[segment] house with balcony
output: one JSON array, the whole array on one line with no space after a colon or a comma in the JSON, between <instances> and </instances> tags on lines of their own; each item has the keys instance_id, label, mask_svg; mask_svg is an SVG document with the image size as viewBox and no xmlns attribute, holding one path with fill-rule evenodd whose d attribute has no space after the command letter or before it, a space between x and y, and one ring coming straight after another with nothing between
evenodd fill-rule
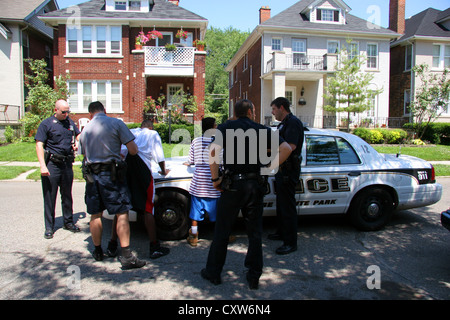
<instances>
[{"instance_id":1,"label":"house with balcony","mask_svg":"<svg viewBox=\"0 0 450 320\"><path fill-rule=\"evenodd\" d=\"M181 7L178 0L140 0L136 1L100 0L92 0L81 4L41 15L40 19L54 28L54 67L55 75L69 75L68 85L70 93L69 101L73 119L87 118L89 102L102 101L109 116L120 118L127 122L141 122L144 118L144 105L146 98L150 96L154 99L164 95L163 107L168 109L181 93L196 96L197 111L191 115L186 109L184 115L188 121L200 120L204 113L205 65L206 51L195 49L193 41L204 38L208 23L206 19ZM145 35L153 34L152 38L141 47L136 46L136 38L141 32ZM183 33L185 37L177 38L179 32ZM176 45L173 49L165 46L168 44Z\"/></svg>"},{"instance_id":2,"label":"house with balcony","mask_svg":"<svg viewBox=\"0 0 450 320\"><path fill-rule=\"evenodd\" d=\"M389 69L390 41L397 38L398 34L350 14L351 8L342 0L302 0L271 18L270 8L264 5L260 10L260 22L232 59L226 69L229 73L230 115L234 103L240 99L247 98L255 102L257 121L267 125L273 122L270 103L276 97L285 95L291 102L291 111L307 125L320 128L326 127L331 128L340 126L340 118L348 116L324 111L323 107L326 103L323 97L328 77L333 76L340 49L348 45L348 51L366 57L362 71L372 73L374 78L370 86L375 89L383 88L383 92L375 98L372 109L363 114L352 115L352 123L357 124L363 119L386 123L389 115ZM350 38L351 44L346 43Z\"/></svg>"},{"instance_id":3,"label":"house with balcony","mask_svg":"<svg viewBox=\"0 0 450 320\"><path fill-rule=\"evenodd\" d=\"M390 5L390 17L389 28L402 35L399 39L391 43L391 62L390 81L391 85L390 98L390 117L402 119L402 123L410 122L411 115L409 106L414 97L417 90L420 86L420 80L412 70L414 66L424 64L428 65L430 73L438 75L443 73L444 68L450 69L450 8L443 11L429 8L405 20L405 0L391 0ZM450 106L448 105L440 110L441 114L435 122L450 122Z\"/></svg>"},{"instance_id":4,"label":"house with balcony","mask_svg":"<svg viewBox=\"0 0 450 320\"><path fill-rule=\"evenodd\" d=\"M26 100L27 92L24 75L27 71L25 59L29 58L36 59L45 59L47 62L47 69L51 79L53 76L52 53L53 47L53 30L37 18L41 14L58 9L57 1L51 0L33 0L25 1L3 0L0 3L0 123L0 127L2 131L5 126L17 126L25 111L24 101Z\"/></svg>"}]
</instances>

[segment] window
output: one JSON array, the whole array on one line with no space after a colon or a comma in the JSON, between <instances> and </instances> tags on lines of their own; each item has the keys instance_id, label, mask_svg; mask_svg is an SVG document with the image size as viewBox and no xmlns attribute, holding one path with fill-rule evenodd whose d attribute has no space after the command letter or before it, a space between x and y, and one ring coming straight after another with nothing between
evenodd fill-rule
<instances>
[{"instance_id":1,"label":"window","mask_svg":"<svg viewBox=\"0 0 450 320\"><path fill-rule=\"evenodd\" d=\"M180 44L182 44L187 47L193 47L193 33L191 32L189 32L187 33L188 37L186 39L180 38Z\"/></svg>"},{"instance_id":2,"label":"window","mask_svg":"<svg viewBox=\"0 0 450 320\"><path fill-rule=\"evenodd\" d=\"M316 12L316 20L321 21L335 22L339 22L339 12L338 10L326 9L317 9Z\"/></svg>"},{"instance_id":3,"label":"window","mask_svg":"<svg viewBox=\"0 0 450 320\"><path fill-rule=\"evenodd\" d=\"M52 52L50 46L46 45L45 46L45 57L44 59L47 64L47 69L52 69Z\"/></svg>"},{"instance_id":4,"label":"window","mask_svg":"<svg viewBox=\"0 0 450 320\"><path fill-rule=\"evenodd\" d=\"M163 38L161 39L157 38L156 41L156 46L160 46L161 47L166 45L167 44L172 44L173 42L173 33L171 32L162 32L162 34Z\"/></svg>"},{"instance_id":5,"label":"window","mask_svg":"<svg viewBox=\"0 0 450 320\"><path fill-rule=\"evenodd\" d=\"M129 11L140 11L141 9L141 1L129 1Z\"/></svg>"},{"instance_id":6,"label":"window","mask_svg":"<svg viewBox=\"0 0 450 320\"><path fill-rule=\"evenodd\" d=\"M119 10L123 11L126 10L126 5L127 5L126 1L115 1L115 10Z\"/></svg>"},{"instance_id":7,"label":"window","mask_svg":"<svg viewBox=\"0 0 450 320\"><path fill-rule=\"evenodd\" d=\"M302 67L308 64L306 56L306 40L304 39L292 39L292 43L293 61L293 66L296 67Z\"/></svg>"},{"instance_id":8,"label":"window","mask_svg":"<svg viewBox=\"0 0 450 320\"><path fill-rule=\"evenodd\" d=\"M245 71L248 67L248 53L245 53L243 61L243 71Z\"/></svg>"},{"instance_id":9,"label":"window","mask_svg":"<svg viewBox=\"0 0 450 320\"><path fill-rule=\"evenodd\" d=\"M348 47L348 51L349 59L352 59L357 57L358 55L359 57L359 43L351 42Z\"/></svg>"},{"instance_id":10,"label":"window","mask_svg":"<svg viewBox=\"0 0 450 320\"><path fill-rule=\"evenodd\" d=\"M328 165L351 164L359 164L360 160L355 151L347 141L341 137L321 136L316 136L308 135L306 138L306 149L307 165Z\"/></svg>"},{"instance_id":11,"label":"window","mask_svg":"<svg viewBox=\"0 0 450 320\"><path fill-rule=\"evenodd\" d=\"M411 91L409 90L405 90L404 93L404 115L409 115L410 113L411 94Z\"/></svg>"},{"instance_id":12,"label":"window","mask_svg":"<svg viewBox=\"0 0 450 320\"><path fill-rule=\"evenodd\" d=\"M405 71L407 70L411 70L412 66L412 45L407 45L405 48Z\"/></svg>"},{"instance_id":13,"label":"window","mask_svg":"<svg viewBox=\"0 0 450 320\"><path fill-rule=\"evenodd\" d=\"M29 38L27 33L25 32L23 32L22 35L22 41L23 55L23 59L25 59L29 58Z\"/></svg>"},{"instance_id":14,"label":"window","mask_svg":"<svg viewBox=\"0 0 450 320\"><path fill-rule=\"evenodd\" d=\"M67 28L67 54L94 55L116 55L121 53L121 36L122 38L121 26L83 26L79 29L73 28Z\"/></svg>"},{"instance_id":15,"label":"window","mask_svg":"<svg viewBox=\"0 0 450 320\"><path fill-rule=\"evenodd\" d=\"M72 111L79 112L88 112L88 106L93 101L100 101L105 107L106 111L113 113L117 113L122 112L122 100L121 81L101 80L86 81L82 80L68 81L69 97L68 101Z\"/></svg>"},{"instance_id":16,"label":"window","mask_svg":"<svg viewBox=\"0 0 450 320\"><path fill-rule=\"evenodd\" d=\"M92 27L90 26L84 26L82 27L83 53L88 53L88 54L92 53Z\"/></svg>"},{"instance_id":17,"label":"window","mask_svg":"<svg viewBox=\"0 0 450 320\"><path fill-rule=\"evenodd\" d=\"M376 69L378 66L378 45L376 44L367 44L367 67L372 69Z\"/></svg>"},{"instance_id":18,"label":"window","mask_svg":"<svg viewBox=\"0 0 450 320\"><path fill-rule=\"evenodd\" d=\"M252 84L253 78L252 72L253 74L252 65L250 65L249 70L249 86L253 85Z\"/></svg>"},{"instance_id":19,"label":"window","mask_svg":"<svg viewBox=\"0 0 450 320\"><path fill-rule=\"evenodd\" d=\"M433 60L432 64L433 68L438 69L450 68L450 45L433 45Z\"/></svg>"},{"instance_id":20,"label":"window","mask_svg":"<svg viewBox=\"0 0 450 320\"><path fill-rule=\"evenodd\" d=\"M106 27L104 26L99 26L96 28L97 32L97 53L102 54L106 53Z\"/></svg>"},{"instance_id":21,"label":"window","mask_svg":"<svg viewBox=\"0 0 450 320\"><path fill-rule=\"evenodd\" d=\"M169 84L168 87L167 91L168 93L167 102L168 106L170 104L180 104L180 100L179 102L182 93L181 92L183 88L183 85L181 84Z\"/></svg>"},{"instance_id":22,"label":"window","mask_svg":"<svg viewBox=\"0 0 450 320\"><path fill-rule=\"evenodd\" d=\"M272 38L272 50L277 51L283 50L282 49L282 42L281 38Z\"/></svg>"},{"instance_id":23,"label":"window","mask_svg":"<svg viewBox=\"0 0 450 320\"><path fill-rule=\"evenodd\" d=\"M339 41L335 40L329 40L327 43L327 53L333 54L337 54L338 53L340 49L339 45Z\"/></svg>"}]
</instances>

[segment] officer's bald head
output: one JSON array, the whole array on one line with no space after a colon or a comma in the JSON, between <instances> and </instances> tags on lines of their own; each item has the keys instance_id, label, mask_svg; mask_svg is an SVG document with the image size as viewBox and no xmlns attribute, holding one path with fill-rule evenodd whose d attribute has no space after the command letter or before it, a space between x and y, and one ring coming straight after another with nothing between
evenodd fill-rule
<instances>
[{"instance_id":1,"label":"officer's bald head","mask_svg":"<svg viewBox=\"0 0 450 320\"><path fill-rule=\"evenodd\" d=\"M66 100L60 99L61 100L57 100L55 104L55 109L60 110L65 108L69 108L69 104L68 103Z\"/></svg>"}]
</instances>

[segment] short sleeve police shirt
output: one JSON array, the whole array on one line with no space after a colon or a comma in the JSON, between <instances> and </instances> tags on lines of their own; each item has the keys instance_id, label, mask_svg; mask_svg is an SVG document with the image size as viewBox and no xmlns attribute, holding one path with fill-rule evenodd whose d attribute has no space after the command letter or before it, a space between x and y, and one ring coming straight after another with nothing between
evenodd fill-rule
<instances>
[{"instance_id":1,"label":"short sleeve police shirt","mask_svg":"<svg viewBox=\"0 0 450 320\"><path fill-rule=\"evenodd\" d=\"M289 113L278 126L278 128L280 131L280 135L287 143L296 145L296 149L294 150L293 155L298 155L301 153L301 149L303 144L304 134L304 130L302 122L295 116L291 113Z\"/></svg>"},{"instance_id":2,"label":"short sleeve police shirt","mask_svg":"<svg viewBox=\"0 0 450 320\"><path fill-rule=\"evenodd\" d=\"M86 157L87 163L109 163L114 160L121 161L120 154L122 144L126 144L135 139L134 135L128 128L124 122L118 119L110 117L103 113L97 113L94 117L83 130L80 137L82 152Z\"/></svg>"},{"instance_id":3,"label":"short sleeve police shirt","mask_svg":"<svg viewBox=\"0 0 450 320\"><path fill-rule=\"evenodd\" d=\"M72 142L74 142L74 138L81 133L71 118L67 118L61 121L54 116L52 116L42 121L42 122L39 126L35 137L35 141L39 141L44 143L44 148L50 152L50 153L62 155L66 156L72 153Z\"/></svg>"},{"instance_id":4,"label":"short sleeve police shirt","mask_svg":"<svg viewBox=\"0 0 450 320\"><path fill-rule=\"evenodd\" d=\"M267 165L270 161L268 160L269 156L267 150L271 148L273 135L276 134L271 129L253 121L246 117L242 117L235 120L230 120L218 126L214 143L219 145L224 148L223 160L224 164L224 168L229 170L236 174L241 173L258 172L262 166ZM275 135L277 146L285 141L280 137ZM217 134L220 134L221 141L218 139ZM259 141L264 138L266 142ZM230 141L231 138L235 141Z\"/></svg>"}]
</instances>

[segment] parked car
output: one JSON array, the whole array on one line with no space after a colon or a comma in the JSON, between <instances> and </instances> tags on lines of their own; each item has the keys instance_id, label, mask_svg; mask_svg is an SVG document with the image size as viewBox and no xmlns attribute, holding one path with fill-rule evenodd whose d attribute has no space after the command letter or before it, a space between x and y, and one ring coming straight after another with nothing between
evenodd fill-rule
<instances>
[{"instance_id":1,"label":"parked car","mask_svg":"<svg viewBox=\"0 0 450 320\"><path fill-rule=\"evenodd\" d=\"M450 231L450 208L447 210L442 212L441 215L441 223L446 229Z\"/></svg>"},{"instance_id":2,"label":"parked car","mask_svg":"<svg viewBox=\"0 0 450 320\"><path fill-rule=\"evenodd\" d=\"M346 214L354 226L361 230L370 231L382 229L388 222L393 211L416 208L434 204L440 200L442 193L442 186L436 182L434 168L430 163L415 157L403 155L380 154L365 141L354 135L333 130L305 129L305 141L302 152L302 167L300 181L296 188L298 215ZM190 223L189 219L190 197L188 190L194 168L185 166L186 157L178 157L165 160L171 170L170 174L165 177L159 175L157 169L153 170L156 185L155 216L159 237L166 240L183 238L187 233ZM276 215L276 193L273 174L268 179L267 193L264 199L264 215Z\"/></svg>"}]
</instances>

